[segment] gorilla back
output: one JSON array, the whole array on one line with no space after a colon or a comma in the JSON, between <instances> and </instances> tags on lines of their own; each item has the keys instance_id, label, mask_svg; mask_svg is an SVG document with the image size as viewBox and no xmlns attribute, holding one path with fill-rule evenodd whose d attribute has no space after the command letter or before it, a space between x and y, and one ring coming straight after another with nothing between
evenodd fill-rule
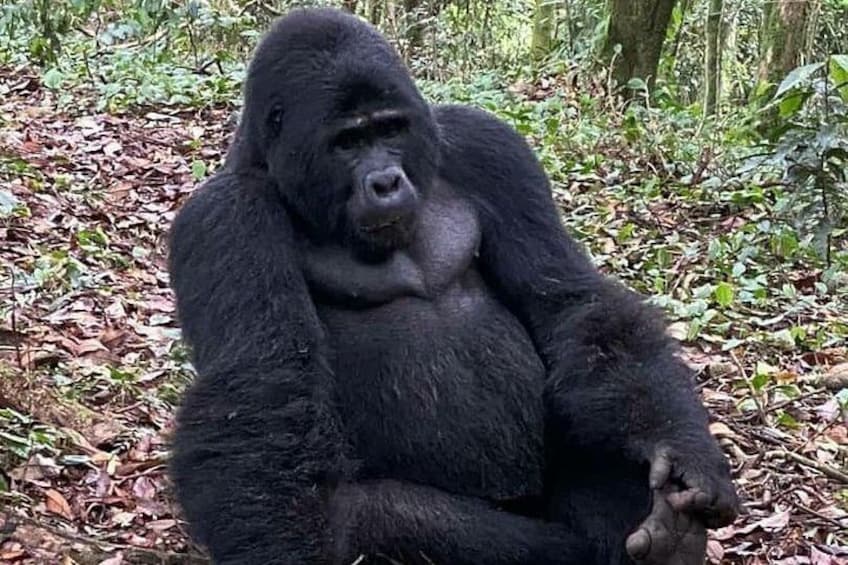
<instances>
[{"instance_id":1,"label":"gorilla back","mask_svg":"<svg viewBox=\"0 0 848 565\"><path fill-rule=\"evenodd\" d=\"M517 565L629 563L695 565L704 556L705 524L721 525L734 518L736 501L725 460L712 439L688 369L677 360L658 315L625 289L601 277L561 226L546 177L526 142L513 130L489 114L457 106L432 107L425 102L396 53L375 29L354 17L334 10L297 10L278 21L256 49L245 84L243 118L224 167L184 205L171 234L170 271L185 339L190 343L198 373L178 415L171 468L178 496L196 537L220 564L347 564L362 556L414 563Z\"/></svg>"}]
</instances>

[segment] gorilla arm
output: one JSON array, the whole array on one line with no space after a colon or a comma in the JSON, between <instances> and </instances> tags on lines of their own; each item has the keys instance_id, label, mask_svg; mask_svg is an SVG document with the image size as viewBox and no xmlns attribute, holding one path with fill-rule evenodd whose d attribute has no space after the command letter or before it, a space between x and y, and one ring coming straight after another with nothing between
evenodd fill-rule
<instances>
[{"instance_id":1,"label":"gorilla arm","mask_svg":"<svg viewBox=\"0 0 848 565\"><path fill-rule=\"evenodd\" d=\"M526 324L549 371L547 400L564 448L604 457L621 452L632 460L651 463L650 482L656 490L671 479L679 483L684 492L671 498L683 510L697 512L711 525L727 524L736 514L737 501L726 460L708 431L706 412L696 396L691 372L674 354L673 342L666 336L662 317L633 293L601 275L563 229L552 199L547 177L526 142L508 126L484 112L449 105L435 110L444 137L442 177L475 202L482 224L481 264L484 274L501 298Z\"/></svg>"},{"instance_id":2,"label":"gorilla arm","mask_svg":"<svg viewBox=\"0 0 848 565\"><path fill-rule=\"evenodd\" d=\"M350 563L361 553L383 553L403 556L411 563L422 563L421 553L441 563L466 554L470 563L554 563L572 554L575 562L583 562L584 543L569 536L560 527L499 511L481 500L458 497L430 488L391 481L352 484L355 473L345 457L346 447L336 414L331 407L333 377L325 361L323 334L296 258L288 216L262 179L222 173L197 192L179 213L172 232L170 268L184 334L193 349L199 376L187 393L178 418L171 469L179 498L199 540L208 546L217 564ZM363 268L352 272L355 282L378 294L403 288L409 264L402 262L389 269L389 285L379 286L379 269L342 261L341 266ZM334 265L333 254L323 259Z\"/></svg>"},{"instance_id":3,"label":"gorilla arm","mask_svg":"<svg viewBox=\"0 0 848 565\"><path fill-rule=\"evenodd\" d=\"M482 563L489 565L540 565L592 563L596 560L584 536L571 533L563 525L547 523L498 510L482 500L450 494L436 488L390 480L377 480L339 487L333 500L334 531L338 533L336 540L340 545L334 551L335 563L352 563L360 554L388 556L408 565L428 565L435 563L458 565L475 565Z\"/></svg>"},{"instance_id":4,"label":"gorilla arm","mask_svg":"<svg viewBox=\"0 0 848 565\"><path fill-rule=\"evenodd\" d=\"M322 352L322 332L292 252L292 235L286 216L262 180L222 172L192 196L176 218L171 236L170 269L184 335L192 347L199 376L187 393L178 416L171 470L179 499L199 541L207 545L217 563L254 563L319 562L326 549L325 489L316 488L346 474L341 432L327 400L332 380Z\"/></svg>"}]
</instances>

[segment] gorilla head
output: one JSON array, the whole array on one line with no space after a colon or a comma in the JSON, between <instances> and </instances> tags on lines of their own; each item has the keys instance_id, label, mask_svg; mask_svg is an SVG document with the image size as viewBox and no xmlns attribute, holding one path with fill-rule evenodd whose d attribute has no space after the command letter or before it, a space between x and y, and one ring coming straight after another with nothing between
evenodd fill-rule
<instances>
[{"instance_id":1,"label":"gorilla head","mask_svg":"<svg viewBox=\"0 0 848 565\"><path fill-rule=\"evenodd\" d=\"M352 16L333 10L296 11L279 21L256 50L245 87L244 118L239 135L243 145L234 153L235 167L246 166L263 169L284 199L294 219L315 242L330 239L353 248L365 256L378 256L408 244L414 231L420 199L434 179L438 158L438 140L434 118L396 52L374 28Z\"/></svg>"}]
</instances>

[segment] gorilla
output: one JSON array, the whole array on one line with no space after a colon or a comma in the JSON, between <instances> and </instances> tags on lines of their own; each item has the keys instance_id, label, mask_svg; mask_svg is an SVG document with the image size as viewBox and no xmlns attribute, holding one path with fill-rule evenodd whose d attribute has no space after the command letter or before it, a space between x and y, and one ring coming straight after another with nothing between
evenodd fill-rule
<instances>
[{"instance_id":1,"label":"gorilla","mask_svg":"<svg viewBox=\"0 0 848 565\"><path fill-rule=\"evenodd\" d=\"M601 275L561 224L546 175L528 145L513 129L489 114L468 107L428 105L396 52L375 29L350 14L328 9L300 9L279 19L255 51L244 87L244 114L222 169L189 199L175 219L170 239L170 271L182 328L198 373L178 413L171 467L176 492L197 541L208 547L215 563L232 565L385 563L488 564L696 564L705 560L706 529L730 523L739 509L727 461L709 431L690 370L680 361L660 315L631 292Z\"/></svg>"}]
</instances>

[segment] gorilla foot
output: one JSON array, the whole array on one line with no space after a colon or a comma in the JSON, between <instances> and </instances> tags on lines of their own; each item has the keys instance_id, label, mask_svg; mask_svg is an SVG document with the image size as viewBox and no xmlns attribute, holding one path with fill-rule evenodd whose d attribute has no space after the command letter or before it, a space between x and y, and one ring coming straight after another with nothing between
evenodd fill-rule
<instances>
[{"instance_id":1,"label":"gorilla foot","mask_svg":"<svg viewBox=\"0 0 848 565\"><path fill-rule=\"evenodd\" d=\"M653 507L651 513L639 527L626 539L626 551L640 565L703 565L705 561L706 547L706 527L690 514L674 511L667 498L670 493L668 489L653 490Z\"/></svg>"}]
</instances>

